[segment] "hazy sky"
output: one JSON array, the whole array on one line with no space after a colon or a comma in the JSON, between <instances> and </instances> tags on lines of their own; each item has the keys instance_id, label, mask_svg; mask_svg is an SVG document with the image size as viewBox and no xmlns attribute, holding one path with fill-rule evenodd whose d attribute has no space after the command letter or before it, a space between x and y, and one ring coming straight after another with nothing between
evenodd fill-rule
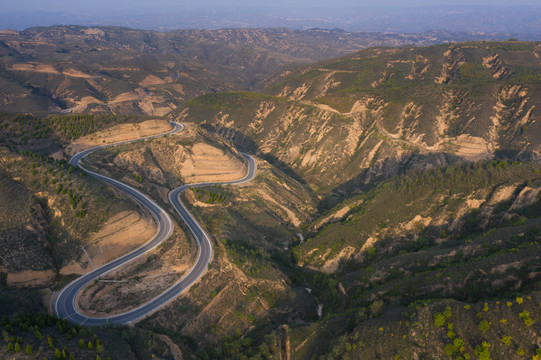
<instances>
[{"instance_id":1,"label":"hazy sky","mask_svg":"<svg viewBox=\"0 0 541 360\"><path fill-rule=\"evenodd\" d=\"M541 0L486 0L272 0L58 0L0 0L0 29L6 28L21 30L36 26L63 25L81 25L90 26L109 25L163 31L175 29L207 29L261 27L285 27L304 30L312 28L338 28L350 31L413 33L436 30L506 34L502 36L535 35L534 40L541 39Z\"/></svg>"},{"instance_id":2,"label":"hazy sky","mask_svg":"<svg viewBox=\"0 0 541 360\"><path fill-rule=\"evenodd\" d=\"M74 0L25 0L13 1L5 0L0 8L0 13L5 13L17 11L40 11L63 12L98 11L109 11L145 9L158 11L167 8L197 8L236 7L241 6L246 7L269 7L298 8L307 7L311 8L346 7L357 8L377 5L378 6L426 6L443 5L447 6L458 5L492 5L515 6L526 5L539 6L539 0L515 0L511 2L507 0L390 0L379 0L375 2L371 0L278 0L271 1L267 0L147 0L92 0L88 1Z\"/></svg>"}]
</instances>

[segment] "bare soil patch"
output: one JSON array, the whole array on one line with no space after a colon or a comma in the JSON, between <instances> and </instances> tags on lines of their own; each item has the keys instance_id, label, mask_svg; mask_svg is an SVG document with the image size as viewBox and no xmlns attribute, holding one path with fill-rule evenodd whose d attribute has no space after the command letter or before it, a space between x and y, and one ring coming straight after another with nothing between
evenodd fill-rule
<instances>
[{"instance_id":1,"label":"bare soil patch","mask_svg":"<svg viewBox=\"0 0 541 360\"><path fill-rule=\"evenodd\" d=\"M106 130L82 137L76 140L66 148L66 151L70 156L78 152L95 146L107 144L160 134L171 130L171 125L165 120L157 120L149 120L136 124L123 124L114 126Z\"/></svg>"}]
</instances>

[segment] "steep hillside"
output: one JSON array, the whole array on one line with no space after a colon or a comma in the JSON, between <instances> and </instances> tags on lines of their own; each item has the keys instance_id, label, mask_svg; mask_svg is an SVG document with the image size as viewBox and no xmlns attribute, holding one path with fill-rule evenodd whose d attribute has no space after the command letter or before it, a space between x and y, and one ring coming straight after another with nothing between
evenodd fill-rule
<instances>
[{"instance_id":1,"label":"steep hillside","mask_svg":"<svg viewBox=\"0 0 541 360\"><path fill-rule=\"evenodd\" d=\"M325 317L322 324L292 327L292 348L299 358L306 358L310 352L329 351L326 358L358 358L362 359L404 357L430 358L436 354L441 358L477 358L506 359L539 354L539 298L540 274L541 206L539 166L493 162L449 167L397 178L365 194L350 200L312 223L312 234L294 250L300 265L333 275L317 275L330 284L331 294L319 298ZM329 327L344 334L338 342L327 341Z\"/></svg>"},{"instance_id":2,"label":"steep hillside","mask_svg":"<svg viewBox=\"0 0 541 360\"><path fill-rule=\"evenodd\" d=\"M537 336L539 332L540 296L538 291L531 295L508 298L500 298L484 302L470 303L451 300L428 301L415 303L399 312L382 307L382 303L376 302L371 306L321 324L302 325L294 325L290 328L292 359L310 358L310 354L324 352L329 339L334 337L336 329L348 327L352 330L340 338L320 359L434 359L538 359L541 354L541 347ZM354 327L352 319L362 319L360 325Z\"/></svg>"},{"instance_id":3,"label":"steep hillside","mask_svg":"<svg viewBox=\"0 0 541 360\"><path fill-rule=\"evenodd\" d=\"M124 126L123 137L139 137L141 131L153 134L168 131L171 126L163 120L157 128L156 121L133 123L126 125L126 121L138 119L126 117L82 115L44 116L0 114L0 133L2 137L0 152L0 185L2 197L0 204L0 237L1 261L0 270L3 280L13 286L37 286L65 280L62 276L85 272L147 241L155 233L155 223L151 216L121 194L89 178L86 173L70 166L66 160L69 151L64 148L74 139L84 139L84 135L99 139L100 144L106 142L118 126Z\"/></svg>"},{"instance_id":4,"label":"steep hillside","mask_svg":"<svg viewBox=\"0 0 541 360\"><path fill-rule=\"evenodd\" d=\"M0 111L106 112L118 114L141 113L152 115L163 115L187 100L202 94L233 90L247 90L260 87L268 77L286 65L312 62L343 55L371 46L381 45L394 46L407 44L426 45L446 41L462 34L431 33L416 35L365 33L350 33L340 30L243 29L201 30L181 30L166 32L147 31L115 27L52 26L31 28L20 32L0 29Z\"/></svg>"},{"instance_id":5,"label":"steep hillside","mask_svg":"<svg viewBox=\"0 0 541 360\"><path fill-rule=\"evenodd\" d=\"M154 220L149 215L119 193L89 178L84 172L74 169L64 160L56 160L27 152L21 154L13 153L0 149L0 161L2 165L2 191L4 198L1 206L2 212L2 240L1 245L3 258L1 271L8 272L8 282L22 284L31 280L31 274L24 271L44 271L45 279L35 273L37 282L50 280L53 275L63 274L84 273L93 267L106 262L118 255L147 241L155 231Z\"/></svg>"},{"instance_id":6,"label":"steep hillside","mask_svg":"<svg viewBox=\"0 0 541 360\"><path fill-rule=\"evenodd\" d=\"M242 148L256 151L269 160L290 170L312 186L316 192L327 196L334 188L335 195L360 189L366 184L392 176L407 169L432 165L443 165L459 160L475 160L519 156L525 159L538 159L541 151L541 122L536 120L540 117L541 67L540 62L541 46L537 43L506 42L500 43L482 43L454 44L417 48L368 49L346 57L321 63L287 74L275 85L265 90L266 94L244 93L231 93L207 95L191 100L170 116L193 120L233 140Z\"/></svg>"}]
</instances>

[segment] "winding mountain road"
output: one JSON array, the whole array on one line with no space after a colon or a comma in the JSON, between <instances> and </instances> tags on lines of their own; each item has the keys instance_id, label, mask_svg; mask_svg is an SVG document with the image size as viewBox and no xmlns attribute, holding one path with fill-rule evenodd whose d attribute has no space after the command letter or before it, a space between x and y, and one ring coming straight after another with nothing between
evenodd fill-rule
<instances>
[{"instance_id":1,"label":"winding mountain road","mask_svg":"<svg viewBox=\"0 0 541 360\"><path fill-rule=\"evenodd\" d=\"M180 280L161 294L144 304L130 311L108 317L89 317L80 312L76 304L77 294L90 282L135 259L147 253L164 241L171 235L173 228L172 220L166 212L150 198L134 188L121 182L91 171L85 168L80 164L80 160L87 155L95 151L106 147L173 134L180 131L184 128L182 124L171 122L174 128L171 132L117 143L99 146L79 152L70 159L70 165L80 167L93 176L121 190L149 209L157 221L158 229L154 237L145 244L133 251L78 278L63 288L56 300L55 309L57 315L73 323L88 326L95 326L112 324L117 325L127 324L140 319L160 308L175 298L197 281L204 273L213 257L212 245L209 237L197 221L180 200L179 195L188 188L215 185L240 184L252 180L256 173L256 163L253 157L242 153L247 162L248 168L247 175L243 178L238 180L225 182L187 184L172 190L169 194L170 201L179 215L185 222L196 239L199 246L198 258L190 271Z\"/></svg>"}]
</instances>

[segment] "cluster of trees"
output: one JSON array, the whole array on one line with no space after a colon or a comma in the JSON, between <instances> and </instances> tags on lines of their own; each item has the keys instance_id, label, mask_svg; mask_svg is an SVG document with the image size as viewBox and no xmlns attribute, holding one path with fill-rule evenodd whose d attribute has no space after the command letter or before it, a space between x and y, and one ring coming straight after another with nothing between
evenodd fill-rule
<instances>
[{"instance_id":1,"label":"cluster of trees","mask_svg":"<svg viewBox=\"0 0 541 360\"><path fill-rule=\"evenodd\" d=\"M518 162L511 162L495 160L488 162L481 162L462 164L450 165L446 167L440 167L427 171L419 171L411 174L400 176L388 183L383 184L378 188L379 192L391 186L402 195L413 196L418 196L420 190L424 192L434 191L440 193L445 193L450 191L452 193L464 192L469 193L476 189L486 187L498 182L518 180L518 181L536 176L539 172L539 166L532 164L525 164Z\"/></svg>"},{"instance_id":2,"label":"cluster of trees","mask_svg":"<svg viewBox=\"0 0 541 360\"><path fill-rule=\"evenodd\" d=\"M466 343L460 338L459 338L453 330L453 323L450 321L452 317L451 307L447 306L442 313L438 312L433 315L434 326L443 329L447 328L447 336L450 342L446 344L444 349L445 353L455 359L469 359L473 357L466 352ZM498 344L493 346L488 340L479 338L479 341L475 347L472 346L475 357L482 360L490 360L491 352L498 350ZM490 311L489 304L485 302L481 310L476 316L479 321L478 325L478 329L481 334L486 334L492 328L492 323L483 318ZM526 326L531 327L534 322L530 317L529 311L524 310L518 314L519 318L523 320ZM513 345L513 337L505 335L499 339L500 347L500 351L502 345L508 348ZM512 350L517 355L524 356L526 351L519 346ZM516 297L516 302L519 306L524 302L524 297ZM536 359L541 353L541 348L538 348L532 359ZM502 318L499 322L503 325L507 324L507 318ZM507 301L506 305L509 309L513 306L513 302ZM470 311L471 307L468 303L463 308ZM528 300L533 300L529 296Z\"/></svg>"},{"instance_id":3,"label":"cluster of trees","mask_svg":"<svg viewBox=\"0 0 541 360\"><path fill-rule=\"evenodd\" d=\"M0 131L2 140L5 141L9 139L18 143L26 144L31 137L36 139L43 138L50 136L53 130L44 123L41 119L29 114L0 114Z\"/></svg>"},{"instance_id":4,"label":"cluster of trees","mask_svg":"<svg viewBox=\"0 0 541 360\"><path fill-rule=\"evenodd\" d=\"M220 340L214 345L209 345L204 348L199 348L196 353L197 359L232 358L262 360L274 358L273 353L276 353L278 349L275 348L278 343L277 335L273 334L267 337L267 339L257 346L249 336L243 336L239 328L234 335L228 335L222 336Z\"/></svg>"},{"instance_id":5,"label":"cluster of trees","mask_svg":"<svg viewBox=\"0 0 541 360\"><path fill-rule=\"evenodd\" d=\"M104 350L104 346L97 336L91 329L70 324L64 320L56 318L48 314L41 313L39 314L18 314L11 318L4 316L0 322L2 329L3 340L7 345L7 349L9 353L17 353L25 350L28 355L32 354L34 348L42 348L49 349L55 359L75 359L76 353L68 350L67 346L59 346L55 343L62 342L57 337L56 341L53 336L60 334L68 341L74 338L79 338L79 350L96 352L96 359L101 359L100 355ZM28 333L33 334L33 340L23 333ZM25 347L23 344L23 338L27 343ZM40 350L45 354L48 350ZM108 355L105 359L111 359ZM44 346L39 345L44 342ZM46 332L46 336L42 335Z\"/></svg>"},{"instance_id":6,"label":"cluster of trees","mask_svg":"<svg viewBox=\"0 0 541 360\"><path fill-rule=\"evenodd\" d=\"M24 144L31 138L37 139L49 137L53 134L57 134L64 139L71 140L93 133L97 131L117 124L138 122L140 120L135 116L120 116L108 114L97 114L99 115L85 114L51 115L43 117L36 116L31 114L16 114L0 113L0 138L5 141L8 138Z\"/></svg>"},{"instance_id":7,"label":"cluster of trees","mask_svg":"<svg viewBox=\"0 0 541 360\"><path fill-rule=\"evenodd\" d=\"M78 194L69 187L60 182L55 178L56 172L58 170L62 171L66 169L68 174L73 174L74 168L65 160L55 160L49 157L28 151L20 151L20 153L37 161L31 165L32 170L31 172L34 177L38 175L37 169L44 165L48 165L45 174L41 180L41 184L46 186L50 183L47 174L51 174L53 178L50 182L53 184L57 184L55 190L56 194L60 194L67 195L70 204L73 210L77 210L75 214L77 217L81 218L86 215L86 203L81 203L83 197L82 195ZM78 169L79 177L86 176L86 171ZM61 172L60 179L64 176ZM78 211L79 204L81 204ZM36 182L32 182L36 185Z\"/></svg>"},{"instance_id":8,"label":"cluster of trees","mask_svg":"<svg viewBox=\"0 0 541 360\"><path fill-rule=\"evenodd\" d=\"M137 118L134 116L121 116L106 114L101 115L81 114L76 114L74 115L52 116L48 116L43 119L43 122L55 132L64 138L71 140L90 134L102 129L118 124L129 122L136 122Z\"/></svg>"},{"instance_id":9,"label":"cluster of trees","mask_svg":"<svg viewBox=\"0 0 541 360\"><path fill-rule=\"evenodd\" d=\"M190 190L196 195L197 199L206 203L211 204L223 203L227 199L227 195L224 193L220 193L211 191L207 189L203 189L194 187L191 187Z\"/></svg>"},{"instance_id":10,"label":"cluster of trees","mask_svg":"<svg viewBox=\"0 0 541 360\"><path fill-rule=\"evenodd\" d=\"M245 243L228 241L227 239L221 239L222 243L226 246L226 252L233 263L250 275L260 275L261 272L266 269L265 259L270 256L261 248L256 248Z\"/></svg>"}]
</instances>

